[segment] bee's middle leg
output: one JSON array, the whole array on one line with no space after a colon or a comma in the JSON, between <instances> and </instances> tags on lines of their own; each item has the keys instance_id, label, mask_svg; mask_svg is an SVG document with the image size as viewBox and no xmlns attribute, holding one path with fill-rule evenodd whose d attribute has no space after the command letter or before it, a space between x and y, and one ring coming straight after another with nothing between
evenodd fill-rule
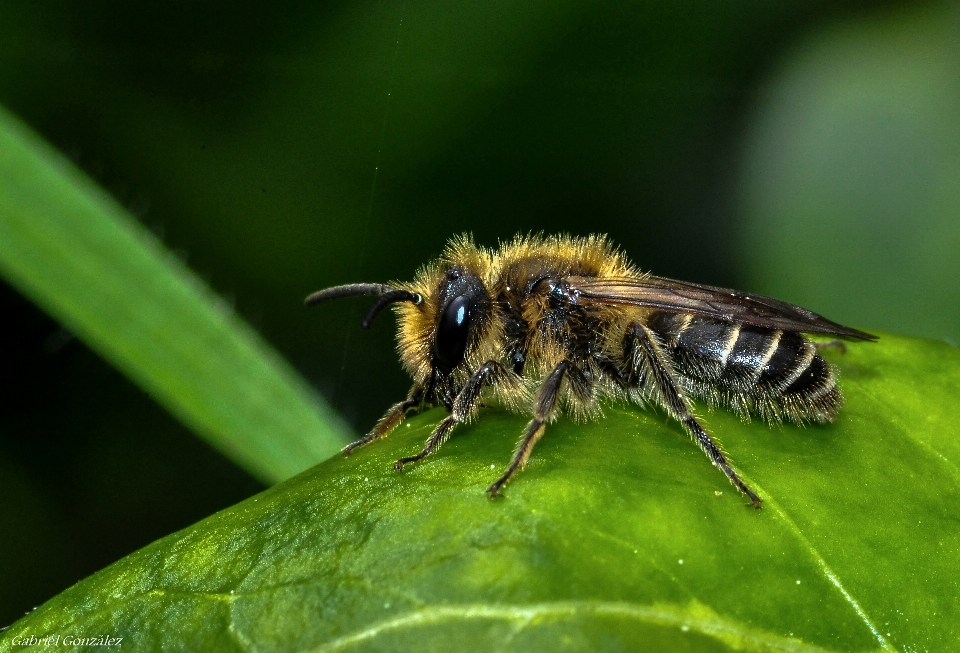
<instances>
[{"instance_id":1,"label":"bee's middle leg","mask_svg":"<svg viewBox=\"0 0 960 653\"><path fill-rule=\"evenodd\" d=\"M507 372L499 362L489 361L482 366L471 378L456 397L451 408L451 414L442 421L434 430L421 451L416 455L399 459L395 462L394 467L397 471L401 471L405 464L418 461L434 452L449 438L454 427L459 423L468 420L478 407L482 389L487 385L493 385Z\"/></svg>"},{"instance_id":2,"label":"bee's middle leg","mask_svg":"<svg viewBox=\"0 0 960 653\"><path fill-rule=\"evenodd\" d=\"M519 443L510 464L502 476L487 488L487 492L492 497L499 496L501 488L508 483L513 476L525 466L537 441L544 433L546 425L554 415L561 385L565 377L569 377L573 383L574 391L579 395L585 397L590 394L590 385L584 377L581 371L568 361L564 360L556 366L540 387L535 401L534 416L528 426L525 434Z\"/></svg>"}]
</instances>

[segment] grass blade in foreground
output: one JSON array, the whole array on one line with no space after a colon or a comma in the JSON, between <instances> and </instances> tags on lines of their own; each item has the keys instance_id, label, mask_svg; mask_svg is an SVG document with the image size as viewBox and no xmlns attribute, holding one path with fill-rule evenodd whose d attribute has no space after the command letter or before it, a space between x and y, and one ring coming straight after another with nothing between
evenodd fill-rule
<instances>
[{"instance_id":1,"label":"grass blade in foreground","mask_svg":"<svg viewBox=\"0 0 960 653\"><path fill-rule=\"evenodd\" d=\"M185 266L114 201L55 150L0 107L0 272L13 284L149 392L184 423L246 469L266 482L275 482L295 474L336 452L348 437L344 426L290 367Z\"/></svg>"},{"instance_id":2,"label":"grass blade in foreground","mask_svg":"<svg viewBox=\"0 0 960 653\"><path fill-rule=\"evenodd\" d=\"M24 638L74 634L123 636L123 649L342 653L374 652L731 651L813 653L828 651L954 651L960 638L960 518L960 425L960 350L942 343L883 335L879 343L852 345L847 353L824 352L839 368L847 404L834 424L817 427L747 425L725 410L707 416L714 434L722 438L746 479L766 501L762 510L752 510L674 422L655 412L609 406L603 419L582 425L560 418L549 428L525 471L493 502L483 491L502 470L527 419L486 408L474 423L461 427L438 454L397 474L390 463L417 450L444 412L438 410L413 419L387 439L344 458L338 457L125 558L56 597L0 634L0 653L17 651Z\"/></svg>"}]
</instances>

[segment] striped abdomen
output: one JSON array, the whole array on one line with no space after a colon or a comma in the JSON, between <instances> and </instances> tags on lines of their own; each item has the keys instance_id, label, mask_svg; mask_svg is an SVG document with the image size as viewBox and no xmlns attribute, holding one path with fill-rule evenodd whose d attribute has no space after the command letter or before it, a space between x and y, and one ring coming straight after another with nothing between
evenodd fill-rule
<instances>
[{"instance_id":1,"label":"striped abdomen","mask_svg":"<svg viewBox=\"0 0 960 653\"><path fill-rule=\"evenodd\" d=\"M817 422L832 421L842 403L842 396L838 387L834 370L817 352L815 346L799 333L726 323L690 315L662 313L654 316L648 325L659 335L673 359L676 372L680 375L686 391L711 403L726 405L741 415L756 414L769 421Z\"/></svg>"}]
</instances>

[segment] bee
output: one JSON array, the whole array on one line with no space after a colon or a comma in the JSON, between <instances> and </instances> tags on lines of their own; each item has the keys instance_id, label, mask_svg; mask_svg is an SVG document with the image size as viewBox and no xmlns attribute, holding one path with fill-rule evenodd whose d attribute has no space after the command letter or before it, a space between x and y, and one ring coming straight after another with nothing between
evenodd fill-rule
<instances>
[{"instance_id":1,"label":"bee","mask_svg":"<svg viewBox=\"0 0 960 653\"><path fill-rule=\"evenodd\" d=\"M835 370L817 351L822 346L842 342L813 343L801 334L829 335L840 339L874 341L876 336L832 322L815 313L769 297L653 276L639 271L605 236L520 236L494 250L475 245L470 235L452 239L440 259L421 268L411 283L341 285L319 291L305 298L308 306L334 299L361 296L378 297L361 321L365 330L385 307L394 306L398 317L398 348L402 364L414 381L407 398L392 406L367 436L343 448L343 455L385 437L411 413L440 404L450 413L436 426L418 454L396 460L395 470L431 455L449 438L457 425L475 419L479 405L495 401L510 410L532 415L504 473L486 489L494 498L526 463L548 424L563 412L579 420L597 418L605 401L657 405L675 419L738 490L758 509L762 500L744 482L695 414L691 398L728 408L747 421L754 415L768 422L821 423L833 421L843 402Z\"/></svg>"}]
</instances>

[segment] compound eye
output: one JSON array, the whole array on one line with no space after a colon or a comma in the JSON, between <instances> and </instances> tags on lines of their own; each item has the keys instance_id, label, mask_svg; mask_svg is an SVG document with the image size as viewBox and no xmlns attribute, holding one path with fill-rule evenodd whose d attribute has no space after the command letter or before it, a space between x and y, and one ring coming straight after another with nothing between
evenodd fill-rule
<instances>
[{"instance_id":1,"label":"compound eye","mask_svg":"<svg viewBox=\"0 0 960 653\"><path fill-rule=\"evenodd\" d=\"M468 339L471 313L470 296L462 295L451 300L444 309L435 334L434 351L435 357L439 364L446 369L451 369L463 362Z\"/></svg>"}]
</instances>

